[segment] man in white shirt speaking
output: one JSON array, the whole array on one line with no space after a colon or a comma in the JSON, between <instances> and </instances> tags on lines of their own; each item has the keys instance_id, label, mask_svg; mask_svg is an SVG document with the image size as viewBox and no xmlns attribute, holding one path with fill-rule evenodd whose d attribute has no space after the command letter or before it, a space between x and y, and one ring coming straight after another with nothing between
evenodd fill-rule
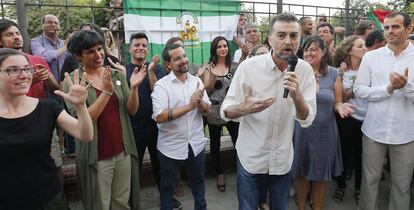
<instances>
[{"instance_id":1,"label":"man in white shirt speaking","mask_svg":"<svg viewBox=\"0 0 414 210\"><path fill-rule=\"evenodd\" d=\"M199 210L205 210L207 206L205 198L204 173L204 150L206 142L204 135L202 115L207 113L210 109L211 104L208 97L201 80L197 77L193 76L188 73L188 60L182 46L177 44L172 44L166 46L163 52L163 59L167 67L171 70L169 74L161 79L155 84L153 93L151 95L153 103L153 118L158 124L159 132L157 146L160 164L160 186L159 186L161 205L161 210L173 210L173 196L180 165L185 162L190 181L190 187L192 191L194 199L194 209Z\"/></svg>"},{"instance_id":2,"label":"man in white shirt speaking","mask_svg":"<svg viewBox=\"0 0 414 210\"><path fill-rule=\"evenodd\" d=\"M288 210L289 194L292 178L290 172L293 160L293 146L292 139L295 120L299 121L302 127L310 126L316 114L316 82L312 67L300 58L293 73L287 71L289 55L296 54L300 40L300 28L298 20L293 13L283 13L273 18L270 25L269 37L272 48L270 53L251 58L241 63L236 72L226 97L222 104L221 115L223 119L240 121L239 137L236 144L237 156L237 191L240 210L257 209L260 201L260 194L268 188L270 192L270 209L275 210ZM289 90L288 98L283 98L284 88ZM260 184L268 180L267 186Z\"/></svg>"},{"instance_id":3,"label":"man in white shirt speaking","mask_svg":"<svg viewBox=\"0 0 414 210\"><path fill-rule=\"evenodd\" d=\"M388 150L391 168L391 188L389 210L410 210L410 184L413 173L414 163L414 97L413 74L408 72L414 70L414 47L407 39L412 30L411 19L406 13L391 13L384 18L384 35L388 44L381 48L369 52L364 55L360 67L354 87L354 93L356 97L368 100L368 110L362 126L363 138L362 170L361 196L358 209L365 210L372 210L377 209L377 202L379 186L383 164Z\"/></svg>"}]
</instances>

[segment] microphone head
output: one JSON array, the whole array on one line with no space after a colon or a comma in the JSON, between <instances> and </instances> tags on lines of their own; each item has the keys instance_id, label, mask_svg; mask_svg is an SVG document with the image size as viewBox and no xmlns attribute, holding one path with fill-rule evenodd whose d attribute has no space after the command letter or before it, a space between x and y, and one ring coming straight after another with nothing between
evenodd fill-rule
<instances>
[{"instance_id":1,"label":"microphone head","mask_svg":"<svg viewBox=\"0 0 414 210\"><path fill-rule=\"evenodd\" d=\"M293 54L291 54L290 56L289 54L288 61L288 65L295 67L298 61L298 59L297 55Z\"/></svg>"}]
</instances>

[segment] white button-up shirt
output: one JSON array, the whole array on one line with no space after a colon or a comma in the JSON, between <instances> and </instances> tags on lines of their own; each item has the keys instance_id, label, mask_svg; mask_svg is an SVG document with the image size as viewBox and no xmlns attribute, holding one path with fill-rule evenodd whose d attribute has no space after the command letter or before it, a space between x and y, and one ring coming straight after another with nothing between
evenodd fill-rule
<instances>
[{"instance_id":1,"label":"white button-up shirt","mask_svg":"<svg viewBox=\"0 0 414 210\"><path fill-rule=\"evenodd\" d=\"M236 145L237 153L239 159L244 169L253 174L260 174L281 175L286 174L290 170L293 160L293 147L292 140L294 128L294 119L298 120L303 128L311 125L316 113L316 82L311 66L303 60L299 59L295 72L299 79L299 87L309 108L309 112L306 120L300 120L296 118L296 110L291 96L284 100L283 95L284 90L282 82L286 70L282 72L278 69L273 60L270 53L251 58L241 63L236 72L226 97L221 107L221 115L223 119L228 120L225 116L224 111L230 106L244 103L243 83L251 87L253 91L252 96L259 98L274 96L276 100L271 106L260 112L246 115L240 118L233 120L240 121L239 133Z\"/></svg>"},{"instance_id":2,"label":"white button-up shirt","mask_svg":"<svg viewBox=\"0 0 414 210\"><path fill-rule=\"evenodd\" d=\"M188 158L188 144L190 144L195 157L205 148L206 140L204 135L202 115L200 111L197 108L192 111L174 120L158 124L159 131L158 136L157 148L161 153L170 158L180 160L184 160ZM161 79L155 84L153 93L151 94L153 105L153 113L152 118L155 120L160 113L167 109L172 109L184 106L188 104L192 95L195 91L198 83L200 89L204 87L202 81L198 78L187 73L187 78L185 82L178 80L174 73L171 73ZM211 105L206 92L204 92L203 100Z\"/></svg>"},{"instance_id":3,"label":"white button-up shirt","mask_svg":"<svg viewBox=\"0 0 414 210\"><path fill-rule=\"evenodd\" d=\"M368 137L378 142L388 144L403 144L408 143L414 140L414 89L413 85L414 75L414 46L410 43L406 49L402 51L398 57L386 46L367 53L363 57L354 87L354 92L356 96L368 100L368 110L362 126L362 132ZM390 73L395 72L403 75L406 68L409 68L408 83L401 89L395 90L392 94L388 94L387 87L390 83Z\"/></svg>"}]
</instances>

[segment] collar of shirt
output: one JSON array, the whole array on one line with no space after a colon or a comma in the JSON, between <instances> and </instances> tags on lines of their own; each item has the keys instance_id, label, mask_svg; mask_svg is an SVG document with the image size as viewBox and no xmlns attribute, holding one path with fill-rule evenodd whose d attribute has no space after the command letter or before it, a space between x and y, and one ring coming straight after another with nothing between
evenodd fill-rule
<instances>
[{"instance_id":1,"label":"collar of shirt","mask_svg":"<svg viewBox=\"0 0 414 210\"><path fill-rule=\"evenodd\" d=\"M177 78L175 74L171 71L167 76L169 80L170 82L171 80L171 82L175 80L176 81L183 82ZM186 83L188 78L189 78L189 74L187 71L186 76L186 82L185 80L184 84Z\"/></svg>"},{"instance_id":2,"label":"collar of shirt","mask_svg":"<svg viewBox=\"0 0 414 210\"><path fill-rule=\"evenodd\" d=\"M283 70L283 71L279 69L272 57L273 50L270 51L270 52L265 55L266 56L265 61L267 68L268 69L271 71L277 71L281 73L283 75L286 71L288 69Z\"/></svg>"},{"instance_id":3,"label":"collar of shirt","mask_svg":"<svg viewBox=\"0 0 414 210\"><path fill-rule=\"evenodd\" d=\"M408 45L404 50L403 49L398 57L405 56L406 54L414 51L414 47L411 43L410 41ZM388 43L385 48L385 52L390 55L394 56L394 51L390 49Z\"/></svg>"}]
</instances>

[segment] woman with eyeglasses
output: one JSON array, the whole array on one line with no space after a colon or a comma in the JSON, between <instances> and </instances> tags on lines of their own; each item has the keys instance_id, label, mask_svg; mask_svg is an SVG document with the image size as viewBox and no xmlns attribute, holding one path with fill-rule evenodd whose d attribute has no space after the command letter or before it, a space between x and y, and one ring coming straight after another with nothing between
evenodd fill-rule
<instances>
[{"instance_id":1,"label":"woman with eyeglasses","mask_svg":"<svg viewBox=\"0 0 414 210\"><path fill-rule=\"evenodd\" d=\"M56 124L78 139L87 142L92 140L93 132L92 122L85 104L87 93L90 85L85 85L86 74L82 74L81 82L77 73L73 82L67 76L68 93L64 94L56 89L56 94L71 102L78 115L77 119L70 116L59 103L49 99L39 99L26 96L32 83L33 74L37 71L36 67L30 66L26 55L14 49L4 48L0 50L0 170L0 209L66 209L66 203L61 199L63 195L57 175L57 169L53 160L50 155L52 134Z\"/></svg>"},{"instance_id":2,"label":"woman with eyeglasses","mask_svg":"<svg viewBox=\"0 0 414 210\"><path fill-rule=\"evenodd\" d=\"M238 66L237 63L232 62L231 56L229 53L228 41L223 36L219 36L214 38L211 44L210 53L210 62L202 67L198 73L202 78L205 87L212 105L212 111L208 114L207 119L210 137L210 149L212 158L213 158L215 170L217 175L217 188L219 192L224 192L226 188L225 181L221 165L220 150L222 129L225 125L230 135L233 143L235 145L237 139L239 123L232 121L226 122L220 118L219 112L221 104L223 101L231 84L232 78Z\"/></svg>"},{"instance_id":3,"label":"woman with eyeglasses","mask_svg":"<svg viewBox=\"0 0 414 210\"><path fill-rule=\"evenodd\" d=\"M138 156L129 117L135 114L139 106L138 87L146 76L146 65L142 65L141 69L135 68L130 79L130 89L125 74L104 65L104 40L98 33L91 31L79 31L73 35L68 44L68 49L82 64L82 68L78 71L87 73L86 82L92 84L85 102L93 122L94 133L93 140L88 143L77 143L76 148L76 163L78 179L80 184L82 201L86 210L130 209L135 210L139 209L139 181ZM77 115L72 103L65 100L71 115ZM67 91L67 85L63 89Z\"/></svg>"}]
</instances>

